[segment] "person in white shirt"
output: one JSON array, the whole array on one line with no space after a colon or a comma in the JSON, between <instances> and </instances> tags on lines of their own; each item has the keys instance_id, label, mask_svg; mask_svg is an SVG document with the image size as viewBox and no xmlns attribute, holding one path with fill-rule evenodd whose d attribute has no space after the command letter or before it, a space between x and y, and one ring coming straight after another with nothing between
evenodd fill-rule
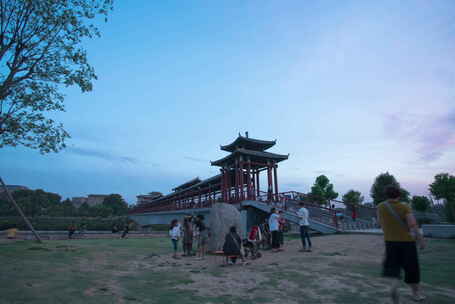
<instances>
[{"instance_id":1,"label":"person in white shirt","mask_svg":"<svg viewBox=\"0 0 455 304\"><path fill-rule=\"evenodd\" d=\"M172 220L171 225L169 232L169 237L170 235L173 246L174 251L173 258L177 258L177 256L178 242L181 236L181 228L179 223L177 219L173 219L175 220Z\"/></svg>"},{"instance_id":2,"label":"person in white shirt","mask_svg":"<svg viewBox=\"0 0 455 304\"><path fill-rule=\"evenodd\" d=\"M302 207L298 210L297 214L300 219L299 223L300 229L300 234L303 248L299 251L304 252L311 252L311 248L312 246L310 237L308 232L310 224L309 223L309 211L304 206L304 202L300 202L300 207Z\"/></svg>"},{"instance_id":3,"label":"person in white shirt","mask_svg":"<svg viewBox=\"0 0 455 304\"><path fill-rule=\"evenodd\" d=\"M279 237L279 217L278 212L276 208L272 208L271 210L271 214L269 218L269 228L271 232L272 238L272 249L275 253L276 252L280 250Z\"/></svg>"}]
</instances>

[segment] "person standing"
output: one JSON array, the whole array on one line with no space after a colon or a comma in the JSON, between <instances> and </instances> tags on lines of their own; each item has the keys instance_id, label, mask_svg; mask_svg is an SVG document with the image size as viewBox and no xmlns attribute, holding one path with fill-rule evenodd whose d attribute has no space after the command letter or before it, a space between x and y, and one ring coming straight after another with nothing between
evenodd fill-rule
<instances>
[{"instance_id":1,"label":"person standing","mask_svg":"<svg viewBox=\"0 0 455 304\"><path fill-rule=\"evenodd\" d=\"M399 303L399 295L398 288L400 283L401 269L403 269L405 275L404 280L411 288L412 292L412 296L415 301L422 301L426 298L421 294L420 287L420 269L417 251L417 243L421 249L425 249L425 241L418 228L416 220L411 209L407 204L400 202L401 193L399 188L394 186L390 186L385 189L387 200L379 204L377 208L377 216L384 233L385 249L385 255L382 272L384 277L389 277L394 279L391 283L390 295L394 304Z\"/></svg>"},{"instance_id":2,"label":"person standing","mask_svg":"<svg viewBox=\"0 0 455 304\"><path fill-rule=\"evenodd\" d=\"M76 227L74 223L72 222L68 227L68 239L72 239L74 234L76 231Z\"/></svg>"},{"instance_id":3,"label":"person standing","mask_svg":"<svg viewBox=\"0 0 455 304\"><path fill-rule=\"evenodd\" d=\"M271 214L269 218L269 228L271 232L272 242L272 250L275 252L280 251L279 236L279 217L278 212L276 208L272 208L271 210Z\"/></svg>"},{"instance_id":4,"label":"person standing","mask_svg":"<svg viewBox=\"0 0 455 304\"><path fill-rule=\"evenodd\" d=\"M204 221L204 216L200 214L196 218L195 224L196 228L198 231L198 253L197 255L198 259L204 259L207 249L209 234L208 229L205 224Z\"/></svg>"},{"instance_id":5,"label":"person standing","mask_svg":"<svg viewBox=\"0 0 455 304\"><path fill-rule=\"evenodd\" d=\"M300 202L299 205L300 205L300 209L298 210L297 214L299 218L300 234L303 248L299 251L304 252L311 252L311 249L312 245L309 233L309 212L307 208L305 208L305 206L304 202Z\"/></svg>"},{"instance_id":6,"label":"person standing","mask_svg":"<svg viewBox=\"0 0 455 304\"><path fill-rule=\"evenodd\" d=\"M173 247L174 252L173 254L173 258L177 259L178 242L181 236L181 231L179 223L177 219L173 219L175 220L172 220L169 232L169 236L170 236Z\"/></svg>"},{"instance_id":7,"label":"person standing","mask_svg":"<svg viewBox=\"0 0 455 304\"><path fill-rule=\"evenodd\" d=\"M183 227L183 249L184 253L183 256L191 256L193 249L192 251L193 245L192 247L193 239L193 238L192 216L188 216L184 218Z\"/></svg>"},{"instance_id":8,"label":"person standing","mask_svg":"<svg viewBox=\"0 0 455 304\"><path fill-rule=\"evenodd\" d=\"M124 227L124 229L121 236L122 239L127 237L127 236L129 232L132 227L130 226L132 226L132 222L127 222Z\"/></svg>"},{"instance_id":9,"label":"person standing","mask_svg":"<svg viewBox=\"0 0 455 304\"><path fill-rule=\"evenodd\" d=\"M280 248L283 248L284 244L284 232L286 223L286 219L284 217L284 213L281 209L279 212L279 221L278 219L279 225L279 242Z\"/></svg>"}]
</instances>

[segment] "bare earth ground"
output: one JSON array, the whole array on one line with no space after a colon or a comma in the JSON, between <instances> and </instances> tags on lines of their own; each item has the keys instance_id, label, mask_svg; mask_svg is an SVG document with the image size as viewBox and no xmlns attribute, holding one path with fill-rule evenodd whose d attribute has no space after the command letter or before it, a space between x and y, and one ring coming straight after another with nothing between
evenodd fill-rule
<instances>
[{"instance_id":1,"label":"bare earth ground","mask_svg":"<svg viewBox=\"0 0 455 304\"><path fill-rule=\"evenodd\" d=\"M53 241L40 245L27 241L13 242L0 241L0 303L199 303L389 303L387 281L379 276L383 250L382 236L368 235L334 235L313 238L313 253L299 253L300 242L296 239L287 240L284 252L276 253L262 251L263 257L244 266L238 265L221 267L222 261L220 257L209 256L202 262L192 258L171 259L169 240L161 238L149 239ZM427 249L421 252L423 287L428 298L427 303L455 303L455 240L431 240ZM402 293L402 303L412 303L409 290L403 284Z\"/></svg>"}]
</instances>

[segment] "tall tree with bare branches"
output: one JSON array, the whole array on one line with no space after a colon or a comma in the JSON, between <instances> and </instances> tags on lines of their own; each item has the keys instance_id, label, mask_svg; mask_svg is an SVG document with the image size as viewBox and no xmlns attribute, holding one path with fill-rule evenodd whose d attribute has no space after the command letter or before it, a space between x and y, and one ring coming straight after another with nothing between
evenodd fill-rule
<instances>
[{"instance_id":1,"label":"tall tree with bare branches","mask_svg":"<svg viewBox=\"0 0 455 304\"><path fill-rule=\"evenodd\" d=\"M0 0L0 147L21 145L38 150L42 153L57 152L65 147L65 140L70 136L62 125L49 117L49 111L64 111L64 98L62 87L77 85L83 92L92 91L92 81L97 78L94 69L88 62L86 51L82 45L83 39L99 37L100 33L95 24L98 16L106 19L113 6L113 0Z\"/></svg>"}]
</instances>

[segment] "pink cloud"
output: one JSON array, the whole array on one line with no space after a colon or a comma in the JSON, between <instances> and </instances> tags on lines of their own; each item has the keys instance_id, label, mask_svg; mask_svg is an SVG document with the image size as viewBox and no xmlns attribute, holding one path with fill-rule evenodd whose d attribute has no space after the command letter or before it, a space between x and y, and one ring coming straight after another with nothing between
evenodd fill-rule
<instances>
[{"instance_id":1,"label":"pink cloud","mask_svg":"<svg viewBox=\"0 0 455 304\"><path fill-rule=\"evenodd\" d=\"M385 129L386 133L391 135L402 143L411 144L415 146L415 150L421 160L428 162L436 161L442 157L447 151L455 146L455 110L442 115L418 115L403 113L397 113L386 116L385 123Z\"/></svg>"}]
</instances>

